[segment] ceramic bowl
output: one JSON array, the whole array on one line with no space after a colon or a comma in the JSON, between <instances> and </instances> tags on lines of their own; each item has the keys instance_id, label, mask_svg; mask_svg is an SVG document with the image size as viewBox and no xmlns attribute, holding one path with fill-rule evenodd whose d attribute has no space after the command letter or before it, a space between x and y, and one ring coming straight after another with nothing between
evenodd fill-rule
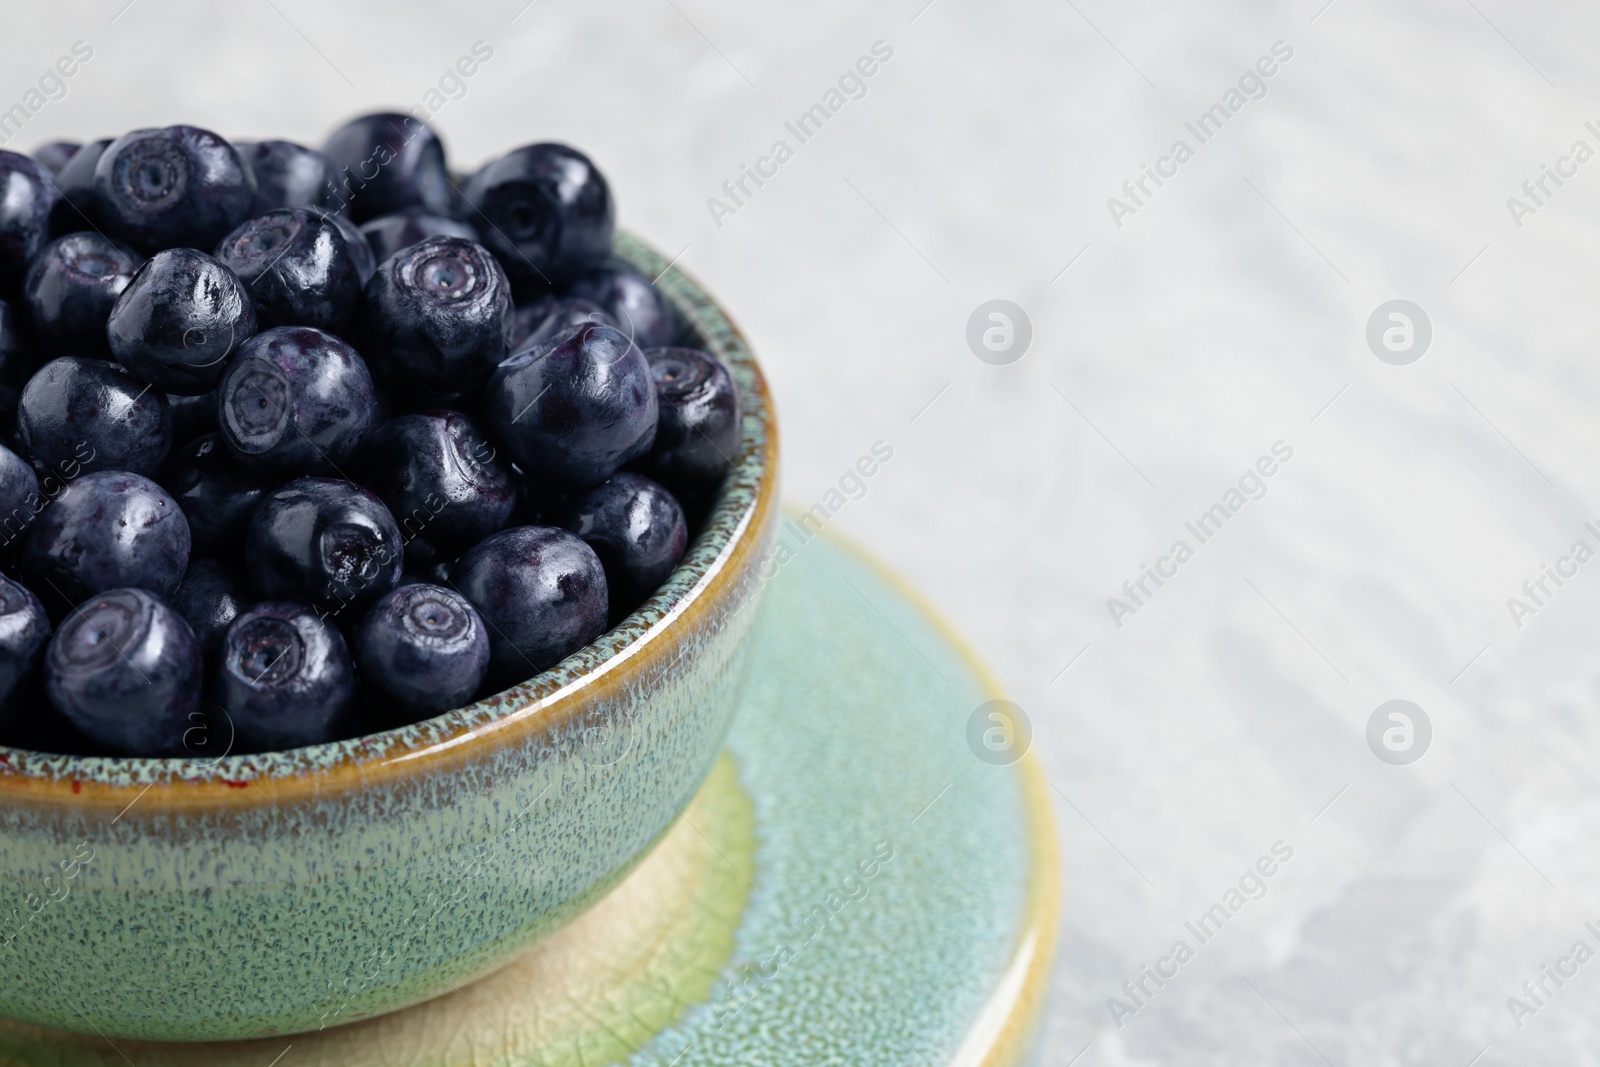
<instances>
[{"instance_id":1,"label":"ceramic bowl","mask_svg":"<svg viewBox=\"0 0 1600 1067\"><path fill-rule=\"evenodd\" d=\"M624 235L617 252L659 283L703 345L728 363L744 395L744 438L733 469L682 564L650 601L597 642L516 688L425 722L354 740L265 755L165 760L48 756L0 747L0 1015L61 1029L118 1037L175 1040L232 1039L321 1029L415 1004L485 975L592 904L627 873L672 824L710 770L727 735L776 510L776 427L762 375L737 328L706 293L661 257ZM195 737L190 749L227 742Z\"/></svg>"}]
</instances>

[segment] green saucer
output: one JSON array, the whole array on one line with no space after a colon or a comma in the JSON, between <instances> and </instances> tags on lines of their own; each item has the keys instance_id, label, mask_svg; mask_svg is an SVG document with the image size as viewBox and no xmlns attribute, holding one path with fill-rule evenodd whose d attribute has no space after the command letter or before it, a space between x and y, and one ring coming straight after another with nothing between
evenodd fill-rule
<instances>
[{"instance_id":1,"label":"green saucer","mask_svg":"<svg viewBox=\"0 0 1600 1067\"><path fill-rule=\"evenodd\" d=\"M586 1067L618 1062L663 1067L1000 1064L1023 1063L1031 1050L1052 956L1059 901L1058 866L1048 801L1032 757L1008 764L982 745L984 703L1000 695L981 667L914 595L878 567L829 538L812 536L785 522L752 650L741 710L724 758L672 831L634 873L600 904L493 976L403 1012L308 1035L217 1044L161 1044L65 1034L0 1019L0 1067L377 1067Z\"/></svg>"}]
</instances>

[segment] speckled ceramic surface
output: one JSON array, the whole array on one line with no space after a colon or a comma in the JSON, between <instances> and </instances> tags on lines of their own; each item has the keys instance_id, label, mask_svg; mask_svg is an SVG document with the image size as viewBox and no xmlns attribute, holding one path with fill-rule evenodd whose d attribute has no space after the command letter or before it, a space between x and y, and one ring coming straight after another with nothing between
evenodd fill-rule
<instances>
[{"instance_id":1,"label":"speckled ceramic surface","mask_svg":"<svg viewBox=\"0 0 1600 1067\"><path fill-rule=\"evenodd\" d=\"M673 269L659 283L707 346L728 362L745 396L745 437L720 501L677 572L640 611L589 647L507 694L414 726L362 739L275 755L168 761L48 757L0 748L0 1015L117 1039L229 1039L317 1030L417 1003L488 973L583 910L618 881L679 814L709 772L728 730L755 602L764 584L757 569L775 522L775 425L760 373L736 328L695 284ZM664 259L623 236L618 249L653 278L668 268Z\"/></svg>"},{"instance_id":2,"label":"speckled ceramic surface","mask_svg":"<svg viewBox=\"0 0 1600 1067\"><path fill-rule=\"evenodd\" d=\"M790 526L751 647L749 671L727 753L680 821L635 872L592 910L490 977L403 1012L320 1033L216 1046L117 1042L0 1022L0 1067L378 1067L596 1067L617 1062L646 1067L819 1067L924 1067L1016 1064L1027 1058L1054 943L1060 885L1049 806L1031 758L1003 766L979 759L966 741L973 710L996 694L993 685L940 625L877 568L822 538L805 542Z\"/></svg>"}]
</instances>

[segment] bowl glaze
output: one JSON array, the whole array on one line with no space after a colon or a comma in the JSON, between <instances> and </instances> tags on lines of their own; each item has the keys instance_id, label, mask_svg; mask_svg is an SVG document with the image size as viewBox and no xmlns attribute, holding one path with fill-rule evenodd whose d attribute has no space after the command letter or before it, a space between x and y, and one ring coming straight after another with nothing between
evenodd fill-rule
<instances>
[{"instance_id":1,"label":"bowl glaze","mask_svg":"<svg viewBox=\"0 0 1600 1067\"><path fill-rule=\"evenodd\" d=\"M358 739L265 755L173 760L66 757L0 748L0 1016L117 1039L217 1040L312 1031L406 1007L487 974L588 907L623 877L674 822L713 766L730 725L765 559L776 525L776 425L763 378L741 334L701 287L639 242L619 234L617 252L658 282L700 343L728 363L743 395L745 433L732 471L680 567L644 606L593 644L512 690L422 723ZM190 748L225 748L228 738L195 737Z\"/></svg>"}]
</instances>

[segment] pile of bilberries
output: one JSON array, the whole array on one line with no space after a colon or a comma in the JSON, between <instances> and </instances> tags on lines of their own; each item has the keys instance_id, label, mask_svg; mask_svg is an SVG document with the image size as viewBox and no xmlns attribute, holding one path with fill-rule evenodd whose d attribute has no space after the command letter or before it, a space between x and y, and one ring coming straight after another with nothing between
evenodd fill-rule
<instances>
[{"instance_id":1,"label":"pile of bilberries","mask_svg":"<svg viewBox=\"0 0 1600 1067\"><path fill-rule=\"evenodd\" d=\"M519 147L462 180L452 178L437 134L411 117L378 113L348 122L318 151L280 140L238 145L195 126L143 129L91 144L51 144L30 157L0 150L0 604L0 742L45 750L157 756L288 749L425 718L531 677L586 645L645 601L679 563L740 442L740 397L725 365L683 341L674 310L647 278L611 258L615 207L605 178L582 153L553 142Z\"/></svg>"}]
</instances>

